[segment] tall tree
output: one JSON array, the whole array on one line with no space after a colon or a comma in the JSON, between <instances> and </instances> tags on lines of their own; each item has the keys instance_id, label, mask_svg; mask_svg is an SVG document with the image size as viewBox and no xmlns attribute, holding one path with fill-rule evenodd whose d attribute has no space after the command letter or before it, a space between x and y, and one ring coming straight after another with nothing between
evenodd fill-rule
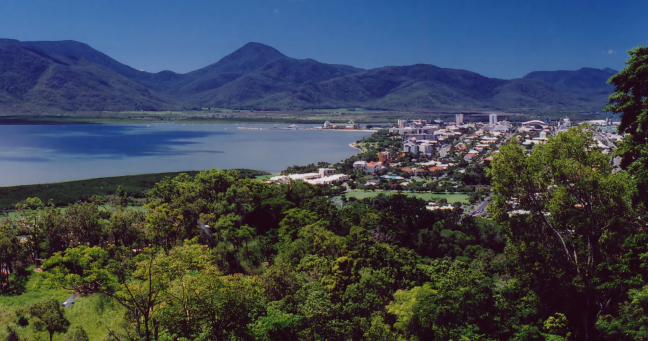
<instances>
[{"instance_id":1,"label":"tall tree","mask_svg":"<svg viewBox=\"0 0 648 341\"><path fill-rule=\"evenodd\" d=\"M516 273L536 291L546 306L547 313L564 312L576 332L575 338L586 340L596 338L595 323L599 315L612 309L621 296L624 288L599 289L603 274L600 267L615 263L626 251L622 246L625 239L639 231L634 210L630 199L634 191L633 182L626 172L613 172L610 158L599 150L593 149L595 145L592 134L587 127L576 127L549 139L546 144L535 146L529 156L515 141L503 146L495 157L489 172L493 179L493 200L490 205L490 210L496 221L503 223L509 238L508 253L515 266Z\"/></svg>"},{"instance_id":2,"label":"tall tree","mask_svg":"<svg viewBox=\"0 0 648 341\"><path fill-rule=\"evenodd\" d=\"M615 84L615 91L608 100L608 106L604 110L617 114L621 114L621 123L617 131L622 134L627 134L619 145L617 152L621 157L621 166L629 171L637 181L639 189L638 193L641 201L648 204L648 47L641 45L629 51L630 59L626 62L627 66L620 72L610 78L609 83Z\"/></svg>"}]
</instances>

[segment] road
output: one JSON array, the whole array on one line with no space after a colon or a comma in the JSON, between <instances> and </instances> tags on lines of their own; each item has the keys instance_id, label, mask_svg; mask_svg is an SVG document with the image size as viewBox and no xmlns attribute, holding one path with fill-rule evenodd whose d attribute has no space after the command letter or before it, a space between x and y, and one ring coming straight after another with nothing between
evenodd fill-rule
<instances>
[{"instance_id":1,"label":"road","mask_svg":"<svg viewBox=\"0 0 648 341\"><path fill-rule=\"evenodd\" d=\"M470 215L474 216L478 216L483 214L486 212L485 209L488 204L490 199L491 199L491 196L489 196L486 198L473 209L470 213Z\"/></svg>"}]
</instances>

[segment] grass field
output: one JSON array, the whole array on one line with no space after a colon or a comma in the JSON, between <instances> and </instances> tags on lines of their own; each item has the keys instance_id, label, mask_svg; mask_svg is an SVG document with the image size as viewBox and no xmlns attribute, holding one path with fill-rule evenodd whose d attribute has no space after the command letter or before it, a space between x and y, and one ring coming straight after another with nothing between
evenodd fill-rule
<instances>
[{"instance_id":1,"label":"grass field","mask_svg":"<svg viewBox=\"0 0 648 341\"><path fill-rule=\"evenodd\" d=\"M264 181L270 179L270 178L279 175L277 174L266 174L264 175L257 176L254 178L255 180Z\"/></svg>"},{"instance_id":2,"label":"grass field","mask_svg":"<svg viewBox=\"0 0 648 341\"><path fill-rule=\"evenodd\" d=\"M449 204L450 203L459 202L464 204L468 203L469 196L464 194L440 194L425 192L427 193L400 192L404 195L413 196L427 201L433 199L440 199L445 198ZM393 194L395 192L374 191L376 192L366 191L368 192L357 190L352 190L344 193L347 198L353 197L357 199L371 198L376 196L381 193Z\"/></svg>"},{"instance_id":3,"label":"grass field","mask_svg":"<svg viewBox=\"0 0 648 341\"><path fill-rule=\"evenodd\" d=\"M146 174L90 179L57 183L29 185L6 187L0 187L0 209L11 208L16 204L30 197L37 197L46 203L51 200L56 206L64 206L77 201L86 199L95 194L104 196L114 194L118 186L122 186L131 196L143 196L145 191L151 188L165 177L174 177L181 173L186 173L191 176L195 176L200 171L184 171L182 172L177 172ZM254 178L254 177L268 174L267 172L241 169L239 170L242 176Z\"/></svg>"},{"instance_id":4,"label":"grass field","mask_svg":"<svg viewBox=\"0 0 648 341\"><path fill-rule=\"evenodd\" d=\"M76 298L74 306L64 309L66 318L71 322L71 326L80 325L84 328L88 335L90 340L103 340L107 334L108 327L112 330L119 330L119 324L123 321L124 309L102 295L90 295L92 296ZM62 289L41 289L36 287L40 275L30 271L29 275L22 279L26 280L25 290L22 294L9 296L0 294L0 339L5 340L7 331L6 326L15 326L21 340L48 340L49 336L47 332L36 333L31 326L19 327L15 325L17 311L35 302L52 297L62 302L69 298L71 293ZM64 334L55 334L53 341L64 341Z\"/></svg>"}]
</instances>

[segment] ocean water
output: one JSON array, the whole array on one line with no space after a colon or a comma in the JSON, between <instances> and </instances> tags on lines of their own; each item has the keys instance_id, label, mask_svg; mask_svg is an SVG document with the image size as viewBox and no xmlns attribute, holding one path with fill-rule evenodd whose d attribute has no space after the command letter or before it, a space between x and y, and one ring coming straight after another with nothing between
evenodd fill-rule
<instances>
[{"instance_id":1,"label":"ocean water","mask_svg":"<svg viewBox=\"0 0 648 341\"><path fill-rule=\"evenodd\" d=\"M0 126L0 186L8 186L66 181L101 177L189 170L244 168L263 170L276 173L292 165L303 165L320 161L337 162L358 152L348 145L371 134L366 132L303 130L257 130L237 129L237 127L254 127L273 128L275 125L207 124L139 124L135 125L46 125Z\"/></svg>"}]
</instances>

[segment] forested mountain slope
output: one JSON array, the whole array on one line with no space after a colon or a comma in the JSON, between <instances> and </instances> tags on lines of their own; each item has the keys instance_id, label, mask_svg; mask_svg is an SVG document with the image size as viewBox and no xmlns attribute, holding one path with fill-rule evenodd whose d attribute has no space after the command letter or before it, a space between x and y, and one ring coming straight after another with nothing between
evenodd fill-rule
<instances>
[{"instance_id":1,"label":"forested mountain slope","mask_svg":"<svg viewBox=\"0 0 648 341\"><path fill-rule=\"evenodd\" d=\"M521 79L506 80L485 77L470 71L442 68L431 65L391 66L367 70L341 65L326 64L310 59L296 59L288 57L271 47L258 43L249 43L215 63L201 69L184 74L167 71L152 73L137 70L119 62L85 44L73 41L37 42L23 42L7 39L0 39L0 112L67 111L137 110L174 110L180 108L218 107L244 109L293 109L359 107L396 110L571 110L596 111L601 110L611 89L604 79L611 71L585 68L577 71L533 72Z\"/></svg>"}]
</instances>

